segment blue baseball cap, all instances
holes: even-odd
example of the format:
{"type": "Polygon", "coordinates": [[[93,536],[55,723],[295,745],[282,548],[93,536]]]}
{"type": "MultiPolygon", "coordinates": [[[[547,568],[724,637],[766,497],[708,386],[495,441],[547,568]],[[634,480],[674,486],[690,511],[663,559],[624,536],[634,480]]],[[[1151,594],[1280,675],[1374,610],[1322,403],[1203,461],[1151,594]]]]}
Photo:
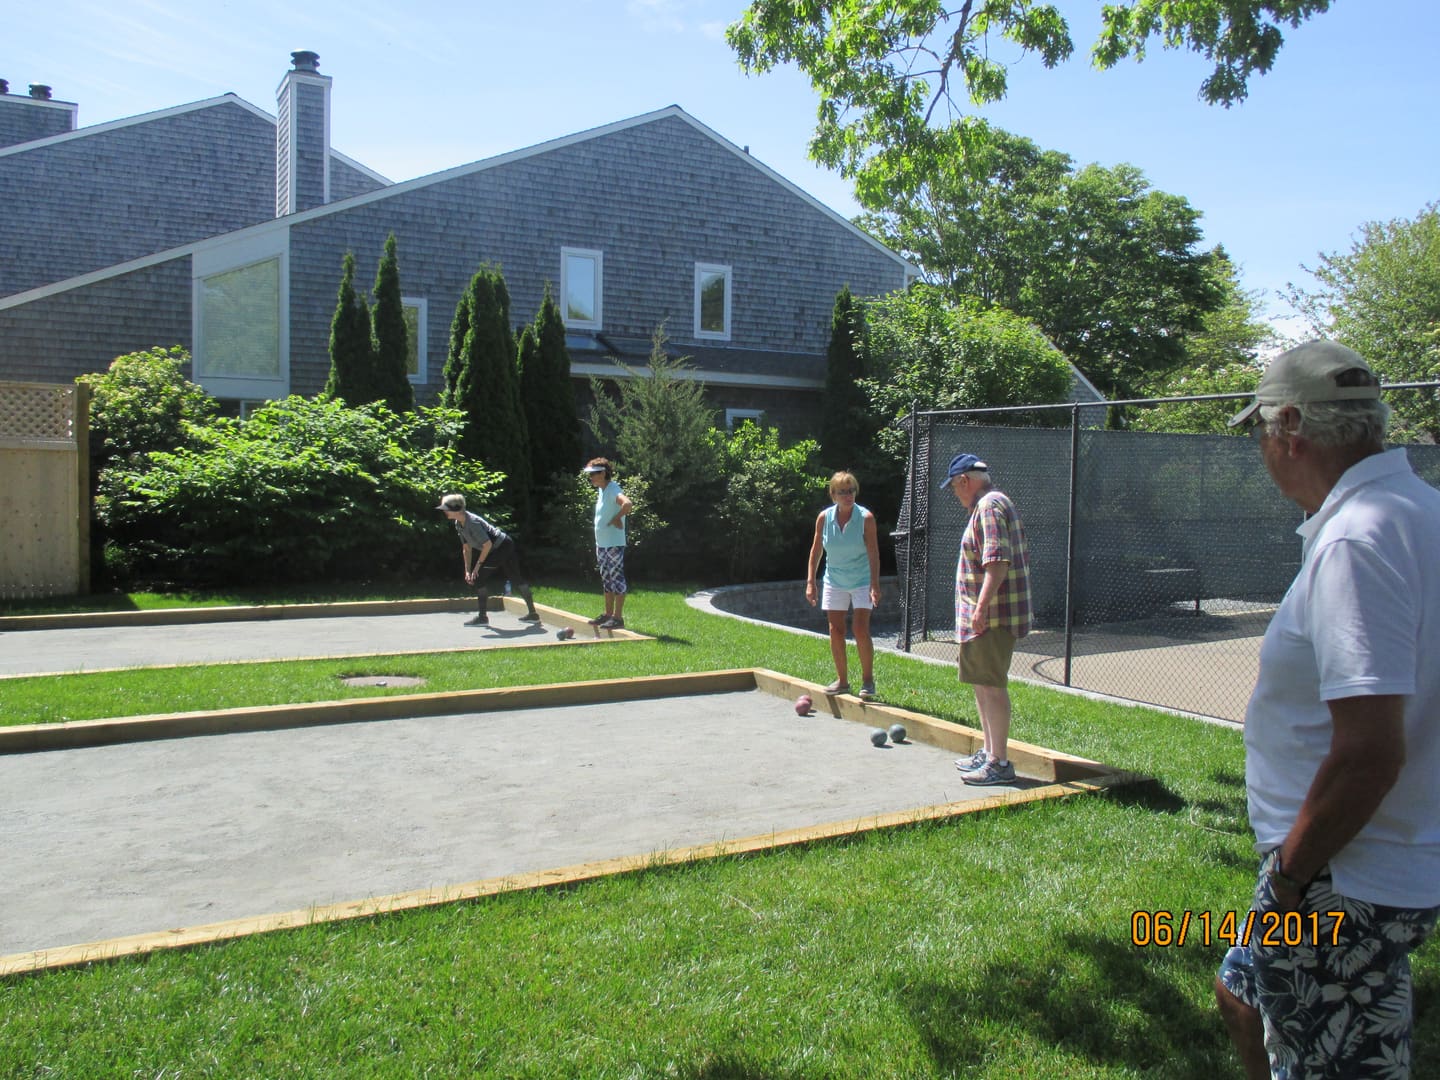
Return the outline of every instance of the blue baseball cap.
{"type": "Polygon", "coordinates": [[[970,471],[988,471],[988,464],[975,455],[968,453],[960,453],[955,456],[950,463],[946,479],[939,485],[942,489],[949,486],[954,477],[970,471]]]}

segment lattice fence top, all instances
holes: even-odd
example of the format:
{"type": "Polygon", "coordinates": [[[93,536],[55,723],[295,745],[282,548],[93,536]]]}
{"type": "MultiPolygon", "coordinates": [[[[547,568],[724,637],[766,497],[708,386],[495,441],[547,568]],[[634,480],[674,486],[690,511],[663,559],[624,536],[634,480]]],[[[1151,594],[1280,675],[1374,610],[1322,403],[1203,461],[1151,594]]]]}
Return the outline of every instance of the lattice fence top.
{"type": "Polygon", "coordinates": [[[71,385],[0,382],[0,439],[11,441],[37,441],[51,443],[58,441],[73,444],[76,438],[75,421],[77,386],[71,385]]]}

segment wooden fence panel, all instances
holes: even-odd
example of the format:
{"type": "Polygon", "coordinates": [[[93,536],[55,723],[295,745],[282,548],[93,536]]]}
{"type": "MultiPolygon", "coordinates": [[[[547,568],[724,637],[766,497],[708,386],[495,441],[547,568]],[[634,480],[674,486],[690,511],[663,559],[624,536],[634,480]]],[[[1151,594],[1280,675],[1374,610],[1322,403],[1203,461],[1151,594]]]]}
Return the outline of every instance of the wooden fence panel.
{"type": "Polygon", "coordinates": [[[0,600],[86,593],[90,584],[89,530],[90,510],[88,435],[89,389],[81,385],[0,382],[0,600]]]}

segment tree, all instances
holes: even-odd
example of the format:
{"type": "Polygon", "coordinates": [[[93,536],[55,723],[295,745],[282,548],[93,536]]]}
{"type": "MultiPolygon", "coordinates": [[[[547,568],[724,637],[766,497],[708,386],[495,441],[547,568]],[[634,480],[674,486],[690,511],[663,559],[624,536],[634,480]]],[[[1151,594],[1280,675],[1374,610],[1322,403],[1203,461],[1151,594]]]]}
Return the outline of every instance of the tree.
{"type": "MultiPolygon", "coordinates": [[[[1440,380],[1440,204],[1430,203],[1412,220],[1364,223],[1349,252],[1321,254],[1319,266],[1310,271],[1319,284],[1313,291],[1291,285],[1286,296],[1317,331],[1359,351],[1386,382],[1440,380]]],[[[1390,395],[1396,418],[1395,433],[1402,438],[1414,433],[1440,442],[1440,395],[1431,389],[1390,395]]]]}
{"type": "Polygon", "coordinates": [[[467,419],[455,447],[463,454],[505,474],[504,493],[521,525],[527,524],[530,489],[530,455],[524,414],[520,404],[516,344],[510,324],[508,289],[499,267],[481,266],[459,302],[452,326],[452,350],[445,369],[447,405],[462,409],[467,419]],[[456,342],[457,330],[463,334],[456,342]]]}
{"type": "Polygon", "coordinates": [[[1044,278],[1035,282],[1036,297],[1017,312],[1035,319],[1044,312],[1040,324],[1057,347],[1095,383],[1115,397],[1133,396],[1150,374],[1173,369],[1183,363],[1183,337],[1201,327],[1204,314],[1217,306],[1222,299],[1208,270],[1208,255],[1194,250],[1201,237],[1198,214],[1183,197],[1151,190],[1141,171],[1122,164],[1111,169],[1091,164],[1074,175],[1067,187],[1066,224],[1060,233],[1071,258],[1068,268],[1056,260],[1046,264],[1044,278]]]}
{"type": "Polygon", "coordinates": [[[395,235],[391,232],[386,241],[373,290],[375,304],[372,311],[373,388],[374,400],[381,400],[394,412],[406,411],[414,408],[414,393],[408,377],[409,339],[402,300],[395,235]]]}
{"type": "MultiPolygon", "coordinates": [[[[1202,434],[1246,434],[1240,429],[1228,427],[1228,421],[1244,404],[1243,398],[1183,402],[1133,409],[1129,427],[1138,431],[1202,434]]],[[[1232,361],[1215,366],[1203,366],[1174,373],[1155,388],[1155,396],[1182,397],[1221,394],[1246,394],[1254,392],[1261,373],[1261,366],[1256,362],[1232,361]]]]}
{"type": "Polygon", "coordinates": [[[655,517],[672,524],[656,534],[652,547],[658,557],[670,561],[672,570],[704,568],[713,553],[714,529],[707,521],[707,509],[720,499],[726,480],[720,446],[721,436],[714,429],[715,411],[706,401],[704,383],[683,376],[689,369],[683,358],[668,357],[663,327],[654,332],[647,372],[619,365],[627,376],[615,382],[613,396],[599,379],[589,381],[594,401],[588,425],[601,445],[613,447],[612,455],[628,473],[639,473],[648,481],[655,517]]]}
{"type": "MultiPolygon", "coordinates": [[[[1072,375],[1065,359],[1032,323],[1000,307],[986,307],[976,300],[951,301],[938,287],[919,284],[906,291],[869,303],[866,313],[873,374],[861,383],[876,413],[887,420],[907,415],[914,400],[923,408],[941,410],[1068,401],[1072,375]]],[[[881,448],[898,461],[908,452],[908,442],[902,431],[887,425],[878,436],[881,448]]]]}
{"type": "Polygon", "coordinates": [[[528,429],[531,434],[531,472],[536,483],[543,483],[559,473],[571,474],[580,466],[582,450],[569,353],[565,341],[565,329],[559,308],[547,283],[540,308],[532,325],[525,328],[519,345],[521,394],[528,429]]]}
{"type": "MultiPolygon", "coordinates": [[[[1237,269],[1222,247],[1217,246],[1212,252],[1208,270],[1223,300],[1220,306],[1205,315],[1200,330],[1185,337],[1183,366],[1150,381],[1144,393],[1154,397],[1184,397],[1227,394],[1239,395],[1253,393],[1263,369],[1262,351],[1274,351],[1281,343],[1273,327],[1260,316],[1260,292],[1241,288],[1237,269]]],[[[1244,434],[1240,430],[1228,427],[1228,421],[1244,402],[1240,398],[1183,402],[1129,410],[1129,426],[1140,431],[1185,433],[1244,434]]]]}
{"type": "Polygon", "coordinates": [[[1200,369],[1215,371],[1236,364],[1258,371],[1262,365],[1260,359],[1262,352],[1278,350],[1283,344],[1279,334],[1263,317],[1261,291],[1243,289],[1239,280],[1239,271],[1221,245],[1211,250],[1207,271],[1220,298],[1220,304],[1202,316],[1200,329],[1183,339],[1184,361],[1181,371],[1200,369]]]}
{"type": "Polygon", "coordinates": [[[827,352],[827,370],[820,427],[820,446],[823,460],[835,468],[853,465],[865,459],[873,441],[875,428],[860,381],[866,374],[865,352],[866,348],[863,308],[854,298],[847,284],[837,296],[832,314],[832,333],[827,352]]]}
{"type": "Polygon", "coordinates": [[[441,405],[462,409],[460,389],[460,380],[465,364],[464,343],[470,329],[472,316],[474,284],[473,279],[470,286],[462,293],[453,316],[446,359],[442,374],[442,386],[439,397],[441,405]]]}
{"type": "Polygon", "coordinates": [[[964,131],[958,128],[935,135],[940,153],[929,170],[891,177],[867,190],[862,202],[868,212],[858,219],[860,225],[922,268],[928,281],[945,286],[953,297],[971,296],[1018,311],[1031,263],[1045,259],[1063,220],[1064,192],[1073,174],[1072,159],[1060,152],[1043,150],[1031,140],[977,121],[964,131]]]}
{"type": "Polygon", "coordinates": [[[896,178],[870,190],[863,200],[871,211],[861,224],[923,267],[930,282],[943,283],[954,302],[973,296],[1032,320],[1084,374],[1112,398],[1137,397],[1146,379],[1183,363],[1183,341],[1223,299],[1208,266],[1211,255],[1195,249],[1201,238],[1198,213],[1184,198],[1153,190],[1141,171],[1130,165],[1073,169],[1070,158],[1005,131],[977,125],[985,137],[966,150],[955,131],[939,134],[936,146],[950,146],[928,173],[896,178]]]}
{"type": "Polygon", "coordinates": [[[654,331],[647,372],[619,365],[627,377],[617,381],[613,398],[599,379],[590,380],[594,399],[589,427],[602,445],[613,446],[615,455],[629,470],[640,472],[648,479],[658,499],[683,503],[687,490],[720,476],[712,436],[716,411],[706,402],[704,382],[683,377],[690,368],[685,358],[672,358],[667,354],[664,329],[654,331]]]}
{"type": "MultiPolygon", "coordinates": [[[[821,102],[810,154],[818,161],[851,177],[873,168],[881,172],[903,170],[913,155],[926,153],[932,132],[955,123],[967,105],[998,101],[1006,95],[1010,53],[1035,54],[1048,69],[1071,57],[1074,47],[1069,28],[1056,5],[1028,0],[967,0],[949,6],[941,0],[827,0],[802,4],[789,0],[753,0],[740,20],[728,28],[726,36],[746,72],[760,73],[793,61],[809,78],[821,102]]],[[[1283,41],[1282,26],[1296,27],[1311,16],[1327,10],[1331,0],[1132,0],[1105,5],[1101,35],[1091,50],[1094,65],[1106,70],[1130,55],[1142,60],[1151,40],[1200,53],[1216,65],[1199,89],[1204,100],[1228,106],[1247,97],[1249,77],[1270,71],[1283,41]]]]}
{"type": "Polygon", "coordinates": [[[374,358],[369,307],[364,298],[354,288],[355,261],[353,253],[347,251],[344,257],[342,275],[335,312],[332,317],[329,346],[331,365],[323,395],[335,398],[353,407],[375,400],[374,383],[374,358]]]}

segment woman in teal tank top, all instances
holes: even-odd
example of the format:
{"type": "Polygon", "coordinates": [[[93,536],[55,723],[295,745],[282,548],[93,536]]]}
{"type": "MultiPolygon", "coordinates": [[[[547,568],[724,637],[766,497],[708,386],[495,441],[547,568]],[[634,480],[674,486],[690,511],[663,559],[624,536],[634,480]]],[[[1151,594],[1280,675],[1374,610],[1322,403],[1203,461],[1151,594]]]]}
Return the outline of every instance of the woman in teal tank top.
{"type": "Polygon", "coordinates": [[[837,472],[830,478],[829,491],[833,505],[817,515],[814,539],[809,557],[806,596],[812,607],[818,602],[827,615],[832,655],[838,679],[824,690],[828,694],[849,693],[846,639],[846,612],[853,607],[852,627],[862,671],[861,700],[873,700],[876,694],[873,672],[873,643],[870,632],[870,610],[880,602],[877,528],[872,512],[857,503],[858,481],[850,472],[837,472]],[[823,590],[817,590],[817,573],[822,552],[825,558],[823,590]]]}

